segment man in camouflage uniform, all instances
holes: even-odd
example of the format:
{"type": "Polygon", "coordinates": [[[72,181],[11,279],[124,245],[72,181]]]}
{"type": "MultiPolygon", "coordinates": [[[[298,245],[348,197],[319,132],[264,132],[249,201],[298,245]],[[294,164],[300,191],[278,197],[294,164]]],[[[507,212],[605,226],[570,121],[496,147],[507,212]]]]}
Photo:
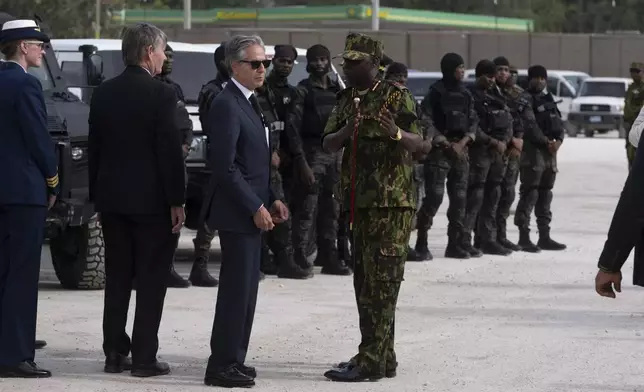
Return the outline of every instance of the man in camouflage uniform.
{"type": "Polygon", "coordinates": [[[635,154],[635,148],[628,140],[628,136],[633,124],[644,104],[644,82],[643,78],[644,74],[644,63],[634,62],[631,65],[630,71],[633,82],[629,87],[625,95],[624,118],[624,127],[626,130],[626,148],[629,170],[631,169],[635,154]]]}
{"type": "MultiPolygon", "coordinates": [[[[279,172],[281,140],[284,133],[296,131],[291,127],[285,127],[287,116],[292,107],[296,92],[295,87],[289,84],[287,78],[291,74],[297,54],[296,49],[290,45],[275,45],[275,54],[272,60],[272,71],[266,78],[265,83],[256,91],[258,100],[263,113],[265,122],[270,134],[272,153],[270,177],[272,188],[276,198],[288,204],[288,198],[284,191],[281,173],[279,172]]],[[[291,235],[291,217],[284,222],[277,224],[273,230],[263,233],[261,270],[266,274],[277,274],[279,278],[305,279],[309,277],[309,273],[295,264],[291,235]],[[274,260],[270,257],[269,250],[273,252],[274,260]]],[[[294,137],[290,135],[289,140],[293,144],[294,137]]],[[[295,135],[298,144],[299,135],[295,135]]]]}
{"type": "MultiPolygon", "coordinates": [[[[177,120],[182,136],[182,144],[184,152],[184,159],[188,155],[192,141],[193,133],[192,121],[190,120],[189,115],[185,106],[185,97],[179,84],[173,81],[170,76],[172,72],[173,60],[173,49],[167,44],[165,50],[166,60],[163,65],[161,73],[154,78],[168,84],[174,88],[177,98],[177,120]]],[[[190,286],[191,282],[180,276],[176,271],[173,263],[171,267],[168,283],[168,287],[179,288],[185,288],[190,286]]],[[[213,279],[208,272],[206,263],[195,260],[192,268],[190,277],[197,276],[198,278],[209,277],[213,279]]],[[[176,240],[176,246],[178,246],[180,236],[177,233],[176,240]]],[[[201,284],[201,279],[196,281],[201,284]]]]}
{"type": "Polygon", "coordinates": [[[479,127],[476,139],[469,151],[470,167],[468,183],[468,191],[462,246],[472,257],[480,257],[482,253],[507,256],[512,252],[503,247],[497,242],[496,229],[496,215],[498,203],[501,195],[501,185],[504,179],[507,160],[505,154],[512,135],[512,116],[505,99],[495,83],[496,66],[491,60],[481,60],[476,66],[476,81],[470,88],[479,120],[479,127]],[[480,237],[480,250],[472,246],[472,233],[475,229],[480,237]]]}
{"type": "Polygon", "coordinates": [[[423,141],[416,124],[415,102],[412,96],[404,86],[375,78],[383,51],[382,43],[364,35],[352,35],[346,41],[343,69],[350,87],[341,92],[326,127],[323,143],[325,151],[337,151],[344,147],[341,178],[343,207],[349,214],[354,246],[354,286],[359,315],[360,329],[362,337],[358,354],[348,361],[325,373],[326,377],[334,381],[355,382],[395,376],[397,363],[394,348],[394,326],[396,303],[404,273],[405,260],[412,227],[412,219],[416,202],[412,183],[413,167],[412,153],[422,147],[423,141]]]}
{"type": "Polygon", "coordinates": [[[448,218],[448,245],[445,251],[445,257],[463,259],[470,258],[470,253],[462,247],[463,223],[466,210],[467,186],[469,170],[468,145],[475,140],[478,127],[478,121],[472,96],[462,83],[465,71],[464,62],[461,56],[455,53],[447,53],[441,60],[441,69],[443,78],[431,86],[427,95],[421,104],[422,114],[421,121],[434,147],[425,162],[425,197],[418,213],[418,235],[415,251],[426,260],[430,260],[432,256],[428,248],[428,232],[432,225],[433,219],[443,200],[446,179],[449,199],[448,218]]]}
{"type": "Polygon", "coordinates": [[[560,112],[551,93],[546,90],[547,71],[543,66],[535,65],[528,68],[529,87],[526,92],[529,93],[537,126],[525,129],[524,138],[524,146],[521,157],[520,172],[520,198],[516,209],[514,222],[520,231],[519,245],[523,251],[535,253],[544,250],[566,250],[566,245],[554,241],[550,236],[550,225],[552,218],[551,206],[553,195],[552,190],[554,186],[558,170],[557,165],[557,153],[562,143],[565,134],[560,112]],[[530,217],[534,209],[539,232],[539,240],[536,246],[531,240],[529,234],[530,217]]]}
{"type": "Polygon", "coordinates": [[[509,106],[512,111],[513,121],[513,135],[511,140],[508,144],[506,172],[501,187],[501,196],[498,204],[496,221],[497,227],[497,240],[500,245],[513,251],[520,251],[521,247],[507,239],[507,220],[510,214],[510,210],[516,196],[516,186],[519,175],[519,168],[521,152],[523,148],[523,139],[524,129],[536,126],[529,95],[520,87],[516,85],[516,79],[518,75],[516,67],[513,74],[508,60],[503,56],[493,59],[496,66],[496,84],[506,98],[509,106]]]}
{"type": "Polygon", "coordinates": [[[307,260],[309,241],[317,241],[318,252],[316,264],[322,265],[322,273],[336,275],[348,275],[352,272],[338,254],[337,242],[338,236],[339,206],[333,191],[339,179],[339,168],[341,153],[337,152],[329,153],[322,150],[321,140],[327,121],[336,102],[336,96],[340,89],[339,85],[329,77],[330,65],[330,54],[328,49],[322,45],[315,45],[307,50],[307,69],[310,76],[299,83],[293,111],[290,116],[289,126],[298,131],[302,141],[302,151],[291,148],[294,154],[295,169],[299,174],[296,178],[298,183],[294,190],[292,198],[293,208],[293,241],[296,263],[304,268],[309,267],[307,260]],[[316,225],[316,238],[311,238],[312,225],[316,225]]]}

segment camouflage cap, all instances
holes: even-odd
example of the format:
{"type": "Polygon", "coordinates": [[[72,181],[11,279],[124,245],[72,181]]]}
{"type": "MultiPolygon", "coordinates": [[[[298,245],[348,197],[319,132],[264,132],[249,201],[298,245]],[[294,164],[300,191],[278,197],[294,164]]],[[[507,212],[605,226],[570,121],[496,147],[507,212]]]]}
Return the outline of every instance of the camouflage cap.
{"type": "Polygon", "coordinates": [[[633,69],[637,69],[641,71],[644,70],[644,63],[640,62],[632,62],[630,68],[633,69]]]}
{"type": "Polygon", "coordinates": [[[345,48],[344,52],[337,56],[349,60],[363,60],[373,58],[382,59],[383,55],[383,43],[369,36],[358,33],[350,33],[347,37],[345,43],[345,48]]]}

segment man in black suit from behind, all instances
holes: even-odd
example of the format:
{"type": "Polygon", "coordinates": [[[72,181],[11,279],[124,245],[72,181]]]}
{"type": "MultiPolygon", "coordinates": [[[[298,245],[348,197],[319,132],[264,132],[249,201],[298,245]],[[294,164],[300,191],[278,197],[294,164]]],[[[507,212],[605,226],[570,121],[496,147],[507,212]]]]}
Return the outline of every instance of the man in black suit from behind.
{"type": "Polygon", "coordinates": [[[132,376],[145,377],[169,374],[169,365],[157,361],[158,333],[166,292],[166,284],[174,253],[175,234],[179,232],[185,218],[183,207],[185,201],[183,157],[181,138],[175,117],[177,102],[175,91],[168,85],[152,78],[161,71],[165,56],[164,51],[167,39],[164,33],[153,25],[142,23],[125,29],[122,39],[122,53],[126,68],[119,76],[105,82],[94,91],[90,107],[89,126],[89,185],[90,197],[99,213],[104,232],[106,259],[106,281],[103,324],[103,347],[106,357],[105,372],[118,373],[131,369],[132,376]],[[133,284],[136,283],[136,308],[132,339],[126,333],[127,316],[133,284]],[[130,350],[133,356],[130,363],[128,356],[130,350]]]}
{"type": "Polygon", "coordinates": [[[212,102],[208,116],[208,123],[217,125],[217,131],[210,134],[210,161],[212,173],[208,198],[204,201],[204,218],[209,230],[218,230],[221,244],[222,260],[216,310],[211,339],[211,355],[208,362],[205,379],[205,385],[227,387],[249,387],[254,385],[255,369],[244,364],[254,317],[260,273],[262,231],[272,230],[275,224],[288,219],[288,210],[284,204],[276,200],[270,186],[270,169],[271,153],[268,129],[265,122],[254,90],[264,84],[265,70],[271,64],[266,58],[263,41],[257,36],[236,36],[226,43],[226,64],[231,72],[231,79],[224,89],[212,102]]]}

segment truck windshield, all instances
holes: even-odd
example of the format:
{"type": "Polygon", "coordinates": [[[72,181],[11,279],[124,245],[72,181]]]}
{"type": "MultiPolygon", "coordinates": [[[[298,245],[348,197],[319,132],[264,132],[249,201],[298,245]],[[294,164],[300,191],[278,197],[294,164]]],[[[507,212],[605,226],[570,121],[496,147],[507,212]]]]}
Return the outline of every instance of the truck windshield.
{"type": "MultiPolygon", "coordinates": [[[[39,79],[42,86],[44,92],[53,88],[53,84],[51,79],[51,75],[48,68],[45,58],[43,57],[42,67],[38,68],[30,67],[28,70],[29,73],[39,79]]],[[[4,57],[0,52],[0,62],[5,61],[4,57]]]]}
{"type": "Polygon", "coordinates": [[[592,96],[611,97],[624,98],[626,90],[625,84],[622,82],[596,81],[584,81],[578,96],[592,96]]]}

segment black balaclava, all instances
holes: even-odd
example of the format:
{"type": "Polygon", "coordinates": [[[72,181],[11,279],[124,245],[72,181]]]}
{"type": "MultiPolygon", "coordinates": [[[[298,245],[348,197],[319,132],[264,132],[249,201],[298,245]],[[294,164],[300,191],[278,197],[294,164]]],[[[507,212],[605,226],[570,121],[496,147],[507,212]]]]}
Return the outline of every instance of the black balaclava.
{"type": "Polygon", "coordinates": [[[484,75],[493,77],[495,75],[496,71],[496,66],[492,61],[485,59],[478,62],[475,68],[475,77],[479,77],[484,75]]]}
{"type": "Polygon", "coordinates": [[[493,62],[497,67],[500,66],[505,66],[510,67],[510,64],[506,57],[501,56],[494,58],[493,62]]]}
{"type": "Polygon", "coordinates": [[[219,75],[225,80],[231,79],[230,78],[229,72],[225,64],[225,48],[226,42],[222,42],[219,46],[214,53],[214,61],[219,75]]]}
{"type": "MultiPolygon", "coordinates": [[[[274,49],[275,53],[274,58],[286,58],[295,61],[297,57],[297,50],[291,45],[275,45],[274,49]]],[[[280,68],[276,66],[273,66],[273,72],[275,72],[278,77],[285,79],[291,74],[292,68],[287,72],[280,68]]]]}
{"type": "MultiPolygon", "coordinates": [[[[306,54],[307,62],[311,62],[317,58],[326,57],[329,61],[326,73],[330,71],[331,62],[330,61],[331,57],[329,49],[325,45],[317,44],[312,46],[308,49],[306,54]]],[[[311,74],[312,70],[307,63],[306,71],[311,74]]]]}
{"type": "Polygon", "coordinates": [[[440,63],[441,71],[443,75],[443,80],[448,83],[457,83],[456,79],[454,78],[454,74],[456,70],[459,66],[464,65],[464,61],[462,57],[455,53],[446,53],[442,58],[440,63]]]}
{"type": "Polygon", "coordinates": [[[528,78],[529,80],[534,78],[541,77],[545,79],[547,79],[547,72],[546,68],[540,65],[534,65],[528,68],[528,78]]]}

